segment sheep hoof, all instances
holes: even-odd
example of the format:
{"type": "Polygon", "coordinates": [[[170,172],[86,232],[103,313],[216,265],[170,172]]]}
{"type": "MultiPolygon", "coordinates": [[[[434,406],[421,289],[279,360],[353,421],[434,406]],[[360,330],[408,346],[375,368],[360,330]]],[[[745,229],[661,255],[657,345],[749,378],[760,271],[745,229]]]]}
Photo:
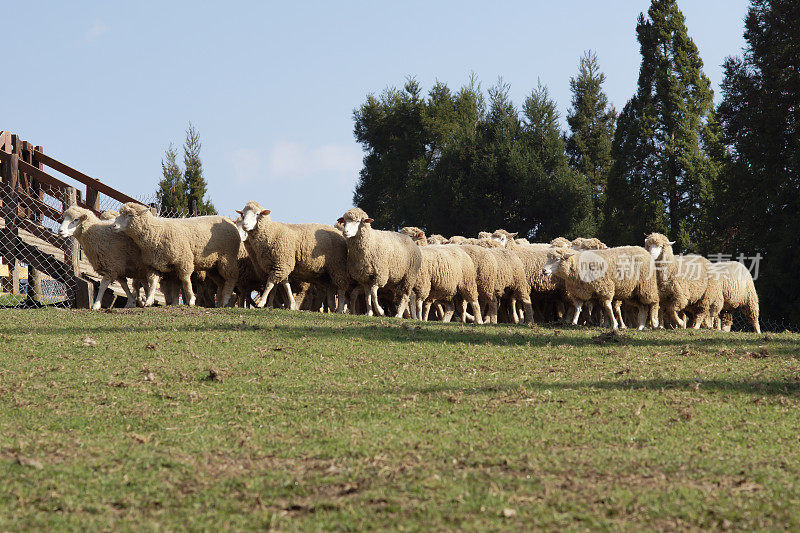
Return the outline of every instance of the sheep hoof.
{"type": "Polygon", "coordinates": [[[146,301],[144,298],[140,297],[136,299],[136,305],[139,307],[146,307],[146,301]]]}

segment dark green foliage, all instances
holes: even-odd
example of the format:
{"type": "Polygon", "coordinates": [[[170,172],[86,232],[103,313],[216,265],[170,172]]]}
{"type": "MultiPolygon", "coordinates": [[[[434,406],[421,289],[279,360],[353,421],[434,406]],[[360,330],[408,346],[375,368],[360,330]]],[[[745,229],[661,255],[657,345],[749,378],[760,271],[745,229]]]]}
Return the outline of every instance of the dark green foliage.
{"type": "Polygon", "coordinates": [[[424,99],[417,81],[409,78],[403,90],[389,89],[378,98],[372,95],[354,114],[356,138],[367,151],[353,202],[369,213],[379,227],[396,229],[406,225],[419,226],[432,233],[475,235],[478,231],[508,228],[530,238],[548,239],[561,234],[592,234],[591,194],[579,175],[568,167],[555,104],[541,85],[525,100],[521,115],[509,96],[509,86],[501,81],[488,90],[487,102],[474,75],[469,84],[454,93],[444,83],[437,83],[424,99]]]}
{"type": "Polygon", "coordinates": [[[184,180],[186,189],[187,203],[187,207],[191,213],[193,207],[193,203],[196,202],[196,213],[209,214],[216,214],[216,210],[210,200],[206,196],[207,183],[203,175],[202,163],[200,159],[200,154],[201,144],[199,138],[199,134],[192,124],[190,123],[186,133],[186,139],[184,145],[184,180]]]}
{"type": "Polygon", "coordinates": [[[614,162],[609,173],[604,237],[612,243],[640,243],[644,232],[659,231],[678,241],[678,250],[697,248],[707,219],[706,208],[713,200],[710,196],[714,167],[702,139],[709,124],[712,120],[712,91],[709,80],[702,71],[702,60],[694,43],[687,33],[683,16],[674,0],[653,0],[647,18],[640,14],[636,30],[642,56],[637,92],[628,102],[620,115],[612,149],[614,162]]]}
{"type": "Polygon", "coordinates": [[[579,75],[570,80],[572,95],[571,108],[567,116],[570,132],[566,140],[566,150],[569,157],[571,167],[582,175],[591,189],[596,223],[600,225],[604,208],[608,174],[611,166],[611,150],[617,116],[616,110],[609,104],[608,99],[602,89],[606,77],[600,70],[596,55],[588,50],[580,60],[579,75]]]}
{"type": "Polygon", "coordinates": [[[186,132],[186,139],[184,145],[184,167],[182,171],[177,161],[177,154],[171,142],[162,162],[162,178],[158,185],[156,195],[163,215],[175,217],[193,214],[216,214],[216,210],[210,200],[206,196],[207,183],[203,175],[202,161],[200,159],[201,144],[199,138],[199,134],[191,123],[186,132]],[[196,202],[196,211],[193,211],[193,202],[196,202]]]}
{"type": "Polygon", "coordinates": [[[168,149],[165,153],[165,158],[162,162],[162,173],[163,177],[158,186],[159,188],[156,194],[161,210],[168,213],[183,214],[187,214],[187,199],[182,172],[177,163],[177,154],[171,142],[168,149]]]}
{"type": "Polygon", "coordinates": [[[729,57],[724,64],[723,99],[718,111],[723,140],[730,148],[730,156],[725,162],[724,180],[719,178],[716,189],[720,200],[715,223],[719,246],[750,254],[761,252],[765,257],[757,284],[765,315],[786,318],[800,325],[800,255],[797,251],[800,232],[800,97],[800,4],[794,0],[753,0],[745,22],[746,46],[743,57],[729,57]]]}

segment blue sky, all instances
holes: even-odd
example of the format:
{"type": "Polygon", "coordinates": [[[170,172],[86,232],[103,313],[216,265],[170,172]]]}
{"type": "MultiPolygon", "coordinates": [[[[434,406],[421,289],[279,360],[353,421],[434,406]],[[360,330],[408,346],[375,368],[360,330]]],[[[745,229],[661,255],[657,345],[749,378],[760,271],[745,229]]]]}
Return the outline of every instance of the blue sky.
{"type": "MultiPolygon", "coordinates": [[[[160,175],[160,161],[170,141],[180,146],[189,120],[199,129],[203,146],[201,154],[211,196],[220,213],[230,215],[251,199],[272,210],[274,220],[333,223],[350,205],[363,153],[352,135],[352,113],[369,93],[404,84],[405,76],[414,75],[427,91],[437,79],[459,88],[475,71],[485,89],[502,76],[518,105],[541,79],[557,102],[563,119],[570,104],[569,82],[585,49],[594,50],[607,77],[605,88],[612,103],[620,110],[635,91],[640,59],[635,27],[638,14],[649,7],[649,0],[576,0],[560,2],[233,2],[15,2],[3,9],[4,72],[0,90],[0,126],[44,147],[49,154],[137,198],[153,194],[160,175]]],[[[678,0],[717,94],[722,75],[720,66],[726,56],[740,53],[747,0],[678,0]]]]}

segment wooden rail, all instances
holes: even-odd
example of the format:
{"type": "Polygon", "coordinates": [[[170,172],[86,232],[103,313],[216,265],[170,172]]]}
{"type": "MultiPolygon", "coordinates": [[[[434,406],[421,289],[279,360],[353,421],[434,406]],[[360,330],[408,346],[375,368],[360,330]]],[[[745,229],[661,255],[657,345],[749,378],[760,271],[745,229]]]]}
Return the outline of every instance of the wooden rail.
{"type": "Polygon", "coordinates": [[[60,224],[62,210],[73,204],[90,209],[99,215],[101,193],[121,203],[133,202],[145,205],[128,195],[44,153],[44,149],[5,131],[0,131],[0,256],[8,260],[13,272],[13,292],[19,292],[18,265],[21,261],[29,265],[29,295],[36,299],[41,293],[41,278],[43,273],[73,288],[69,298],[76,307],[87,307],[92,299],[94,287],[83,278],[80,250],[74,239],[64,239],[42,224],[46,218],[60,224]],[[42,250],[49,247],[64,251],[59,260],[42,250]],[[61,202],[61,210],[45,202],[44,193],[61,202]],[[45,166],[61,175],[57,177],[43,170],[45,166]],[[86,194],[80,195],[76,191],[79,186],[86,194]],[[79,183],[77,187],[69,180],[79,183]]]}

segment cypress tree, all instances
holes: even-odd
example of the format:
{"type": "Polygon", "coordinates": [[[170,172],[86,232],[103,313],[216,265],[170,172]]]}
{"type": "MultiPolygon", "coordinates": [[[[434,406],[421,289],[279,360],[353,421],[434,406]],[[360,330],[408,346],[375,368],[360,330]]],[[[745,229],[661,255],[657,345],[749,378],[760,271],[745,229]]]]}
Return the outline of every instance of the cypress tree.
{"type": "Polygon", "coordinates": [[[197,210],[197,214],[216,214],[216,211],[210,199],[206,199],[207,183],[203,175],[202,162],[200,158],[201,142],[200,144],[199,134],[192,124],[190,123],[186,133],[186,137],[184,145],[184,183],[186,192],[187,210],[191,212],[193,203],[196,202],[197,210]]]}
{"type": "Polygon", "coordinates": [[[601,72],[596,55],[588,50],[580,60],[578,75],[570,79],[570,86],[572,94],[571,108],[566,116],[570,131],[566,141],[566,150],[572,168],[583,176],[591,191],[595,220],[600,225],[605,205],[605,195],[608,174],[611,166],[611,150],[617,116],[615,109],[609,104],[608,99],[602,88],[606,75],[601,72]]]}
{"type": "Polygon", "coordinates": [[[183,179],[183,174],[177,162],[177,154],[171,142],[165,154],[165,159],[162,159],[162,178],[159,183],[156,195],[160,206],[163,213],[168,216],[184,216],[187,212],[187,200],[185,187],[183,179]]]}
{"type": "Polygon", "coordinates": [[[713,92],[709,80],[702,71],[702,63],[696,46],[687,33],[684,18],[675,0],[652,0],[647,19],[640,13],[636,30],[642,56],[637,92],[628,102],[620,115],[612,149],[613,162],[608,181],[604,237],[614,243],[639,243],[644,232],[661,231],[678,241],[677,249],[696,248],[702,225],[708,220],[703,208],[710,203],[710,160],[701,138],[711,119],[713,92]]]}
{"type": "Polygon", "coordinates": [[[758,252],[764,256],[757,285],[764,315],[784,319],[784,327],[800,325],[800,254],[796,253],[800,226],[800,90],[800,4],[795,0],[753,0],[745,20],[745,47],[743,57],[729,57],[724,64],[723,98],[718,111],[724,142],[730,149],[723,176],[718,182],[718,233],[721,239],[720,245],[729,251],[753,256],[758,252]]]}

